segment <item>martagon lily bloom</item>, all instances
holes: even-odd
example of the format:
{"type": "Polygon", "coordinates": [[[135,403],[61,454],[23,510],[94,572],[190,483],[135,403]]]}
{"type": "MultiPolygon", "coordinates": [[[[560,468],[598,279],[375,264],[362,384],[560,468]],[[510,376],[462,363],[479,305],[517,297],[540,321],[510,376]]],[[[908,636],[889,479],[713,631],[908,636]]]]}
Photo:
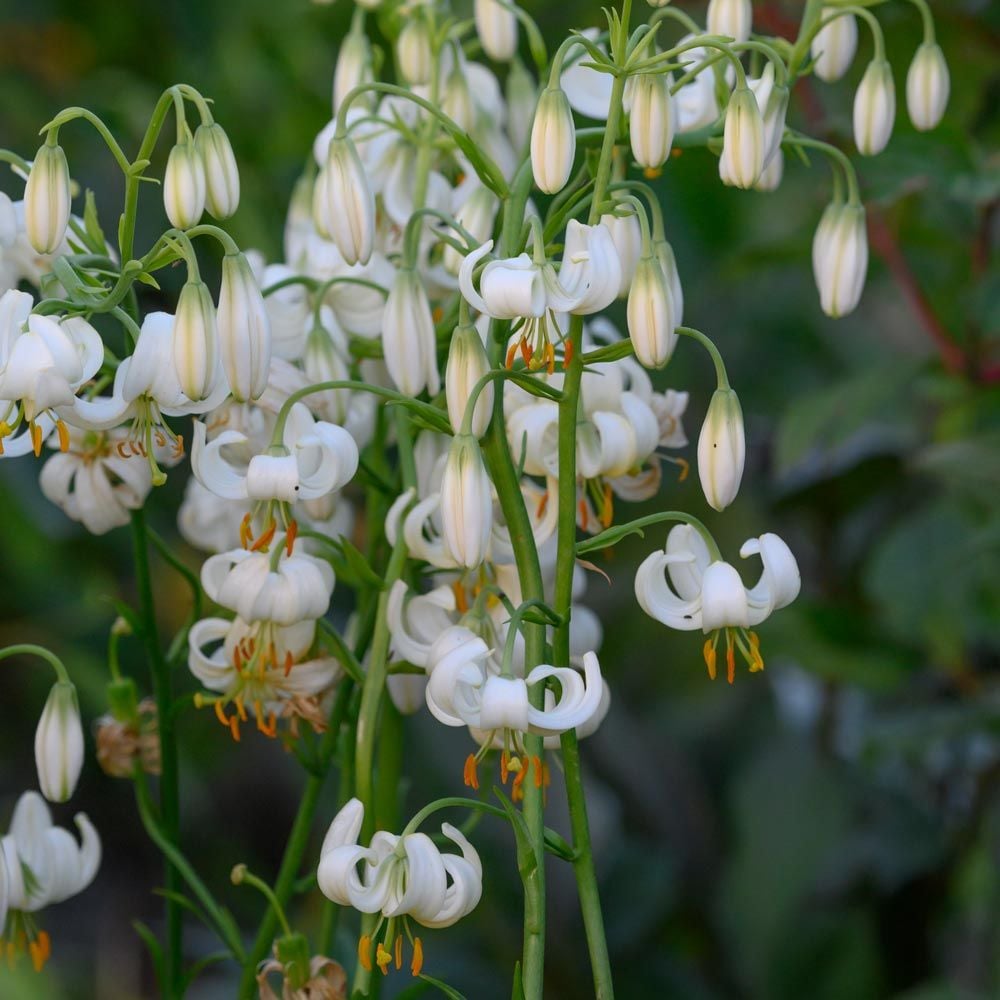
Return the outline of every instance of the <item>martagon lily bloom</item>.
{"type": "Polygon", "coordinates": [[[669,627],[685,631],[701,629],[707,636],[703,652],[709,675],[713,680],[716,675],[716,648],[722,631],[726,635],[728,681],[733,684],[735,673],[735,647],[739,648],[752,673],[764,669],[758,639],[751,629],[794,600],[800,590],[800,576],[796,560],[784,541],[771,532],[749,540],[740,549],[741,558],[759,554],[763,565],[762,576],[753,588],[745,588],[735,568],[711,553],[703,536],[689,524],[679,524],[670,530],[664,551],[651,553],[640,566],[635,579],[635,592],[639,604],[647,614],[669,627]],[[669,577],[669,585],[664,575],[664,569],[669,577]]]}
{"type": "Polygon", "coordinates": [[[363,967],[372,969],[372,944],[377,941],[374,962],[384,974],[393,962],[397,969],[401,967],[403,934],[396,932],[401,923],[413,943],[411,972],[418,976],[423,960],[421,939],[410,934],[407,918],[432,929],[450,926],[476,908],[482,893],[482,867],[477,851],[458,829],[445,822],[440,831],[460,849],[461,854],[443,853],[425,833],[405,833],[401,836],[382,831],[375,832],[368,848],[358,845],[365,807],[358,799],[350,799],[335,817],[322,844],[317,880],[323,894],[339,905],[352,907],[364,913],[381,914],[374,931],[360,938],[358,952],[363,967]]]}

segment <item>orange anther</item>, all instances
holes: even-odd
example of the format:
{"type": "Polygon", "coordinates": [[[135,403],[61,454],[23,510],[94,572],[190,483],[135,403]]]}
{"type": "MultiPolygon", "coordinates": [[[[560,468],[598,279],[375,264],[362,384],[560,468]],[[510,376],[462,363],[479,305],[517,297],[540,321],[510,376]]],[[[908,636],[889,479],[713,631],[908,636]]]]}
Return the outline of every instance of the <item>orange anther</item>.
{"type": "Polygon", "coordinates": [[[564,351],[563,366],[566,370],[570,365],[574,356],[575,347],[573,339],[566,339],[564,346],[564,351]]]}
{"type": "Polygon", "coordinates": [[[440,323],[444,316],[444,309],[440,306],[436,306],[432,311],[432,318],[434,323],[436,324],[440,323]]]}
{"type": "Polygon", "coordinates": [[[36,457],[40,456],[42,446],[43,436],[41,428],[37,425],[33,423],[30,426],[30,432],[33,450],[36,457]]]}
{"type": "Polygon", "coordinates": [[[613,496],[610,484],[606,483],[604,487],[604,501],[599,519],[602,526],[606,529],[610,526],[613,520],[614,513],[613,496]]]}
{"type": "Polygon", "coordinates": [[[727,679],[729,684],[733,684],[735,679],[735,651],[730,639],[727,643],[726,659],[727,663],[727,679]]]}
{"type": "Polygon", "coordinates": [[[297,522],[293,520],[290,522],[286,532],[286,539],[285,546],[287,555],[291,557],[294,544],[297,537],[298,529],[297,522]]]}
{"type": "Polygon", "coordinates": [[[465,762],[463,772],[463,780],[465,785],[475,790],[479,790],[479,784],[477,772],[477,762],[474,754],[469,754],[465,762]]]}
{"type": "Polygon", "coordinates": [[[239,535],[242,548],[248,548],[253,541],[252,520],[251,514],[248,511],[244,516],[240,524],[239,535]]]}
{"type": "Polygon", "coordinates": [[[716,655],[715,644],[712,638],[708,638],[705,642],[703,649],[703,654],[710,679],[715,681],[716,675],[716,655]]]}
{"type": "Polygon", "coordinates": [[[248,718],[241,695],[238,695],[233,699],[240,721],[246,722],[248,718]]]}
{"type": "Polygon", "coordinates": [[[221,700],[217,700],[214,704],[214,710],[217,718],[222,725],[229,728],[230,724],[230,720],[226,715],[224,705],[221,700]]]}
{"type": "Polygon", "coordinates": [[[239,721],[238,716],[234,715],[230,717],[229,722],[230,731],[232,738],[235,742],[239,743],[241,739],[239,725],[239,721]]]}
{"type": "Polygon", "coordinates": [[[34,971],[40,973],[45,964],[45,960],[42,949],[37,940],[31,940],[28,945],[28,949],[34,971]]]}
{"type": "Polygon", "coordinates": [[[284,665],[284,675],[287,679],[291,671],[294,664],[294,658],[292,652],[290,651],[286,651],[284,665]]]}
{"type": "Polygon", "coordinates": [[[273,521],[262,535],[250,546],[251,551],[266,551],[276,532],[276,525],[273,521]]]}
{"type": "Polygon", "coordinates": [[[554,374],[555,368],[555,353],[553,345],[549,341],[544,350],[545,366],[548,374],[550,375],[554,374]]]}
{"type": "Polygon", "coordinates": [[[540,519],[544,516],[546,510],[549,502],[549,492],[546,490],[542,495],[538,503],[536,510],[536,517],[540,519]]]}
{"type": "Polygon", "coordinates": [[[673,460],[680,468],[680,472],[678,478],[678,482],[684,482],[688,477],[690,470],[690,463],[686,460],[682,458],[674,458],[673,460]]]}
{"type": "Polygon", "coordinates": [[[518,345],[515,343],[508,348],[505,359],[505,367],[508,369],[512,368],[515,355],[516,355],[518,345]]]}
{"type": "Polygon", "coordinates": [[[394,945],[394,963],[397,970],[401,969],[402,965],[403,943],[402,935],[397,935],[394,945]]]}
{"type": "Polygon", "coordinates": [[[42,950],[43,960],[46,962],[51,955],[51,940],[48,932],[43,930],[39,932],[37,939],[38,943],[42,950]]]}
{"type": "Polygon", "coordinates": [[[507,750],[503,750],[500,759],[500,766],[501,782],[505,785],[508,779],[509,772],[508,763],[508,754],[507,750]]]}
{"type": "Polygon", "coordinates": [[[751,672],[756,672],[764,669],[764,662],[759,649],[759,637],[754,631],[748,631],[750,645],[752,662],[751,663],[751,672]]]}
{"type": "Polygon", "coordinates": [[[57,420],[56,427],[58,436],[60,451],[65,453],[69,450],[70,442],[69,431],[67,426],[63,420],[57,420]]]}
{"type": "Polygon", "coordinates": [[[532,756],[531,761],[533,772],[533,777],[535,788],[541,788],[543,784],[544,773],[543,768],[543,764],[540,758],[537,756],[532,756]]]}
{"type": "Polygon", "coordinates": [[[530,366],[533,358],[533,349],[526,339],[522,337],[519,343],[519,346],[522,357],[527,365],[530,366]]]}
{"type": "Polygon", "coordinates": [[[662,169],[655,167],[646,167],[643,172],[644,178],[648,180],[654,180],[660,177],[662,173],[662,169]]]}
{"type": "Polygon", "coordinates": [[[528,767],[522,767],[516,775],[513,781],[511,789],[511,795],[512,801],[516,802],[520,801],[523,797],[522,785],[528,772],[528,767]]]}
{"type": "Polygon", "coordinates": [[[587,530],[589,517],[588,510],[588,506],[585,498],[581,498],[578,506],[580,517],[581,529],[585,531],[587,530]]]}
{"type": "Polygon", "coordinates": [[[422,968],[423,959],[422,943],[420,937],[415,937],[413,941],[413,957],[411,965],[411,975],[418,976],[422,968]]]}
{"type": "Polygon", "coordinates": [[[369,935],[362,935],[359,940],[358,947],[358,958],[361,965],[364,970],[369,972],[372,970],[371,953],[371,940],[369,935]]]}
{"type": "Polygon", "coordinates": [[[455,595],[456,607],[460,614],[465,614],[468,609],[468,600],[465,590],[460,581],[456,580],[452,586],[453,591],[455,595]]]}

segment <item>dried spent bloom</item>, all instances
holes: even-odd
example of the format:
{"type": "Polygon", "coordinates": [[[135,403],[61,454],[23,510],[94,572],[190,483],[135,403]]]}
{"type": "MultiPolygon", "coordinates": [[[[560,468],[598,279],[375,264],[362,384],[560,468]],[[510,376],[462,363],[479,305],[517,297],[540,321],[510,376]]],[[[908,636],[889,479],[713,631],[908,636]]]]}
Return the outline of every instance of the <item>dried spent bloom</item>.
{"type": "Polygon", "coordinates": [[[95,735],[97,759],[102,770],[111,777],[132,778],[136,762],[146,774],[157,775],[161,772],[161,756],[156,705],[152,699],[145,699],[137,705],[137,717],[135,721],[120,720],[109,714],[101,716],[95,721],[95,735]]]}

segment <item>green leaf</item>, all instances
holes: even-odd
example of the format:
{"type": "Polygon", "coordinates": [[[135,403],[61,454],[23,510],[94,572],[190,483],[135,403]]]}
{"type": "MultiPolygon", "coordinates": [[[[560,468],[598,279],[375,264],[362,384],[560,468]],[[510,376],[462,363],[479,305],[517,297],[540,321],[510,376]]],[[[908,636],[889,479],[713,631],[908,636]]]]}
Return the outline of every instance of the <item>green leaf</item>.
{"type": "Polygon", "coordinates": [[[418,978],[436,988],[450,1000],[467,1000],[462,994],[447,984],[439,980],[421,973],[418,978]]]}
{"type": "Polygon", "coordinates": [[[525,1000],[523,985],[523,980],[520,960],[515,963],[512,985],[512,992],[511,996],[512,1000],[525,1000]]]}
{"type": "Polygon", "coordinates": [[[132,920],[133,928],[145,944],[149,950],[155,977],[158,983],[162,985],[164,981],[164,968],[162,947],[151,929],[144,922],[137,920],[132,920]]]}

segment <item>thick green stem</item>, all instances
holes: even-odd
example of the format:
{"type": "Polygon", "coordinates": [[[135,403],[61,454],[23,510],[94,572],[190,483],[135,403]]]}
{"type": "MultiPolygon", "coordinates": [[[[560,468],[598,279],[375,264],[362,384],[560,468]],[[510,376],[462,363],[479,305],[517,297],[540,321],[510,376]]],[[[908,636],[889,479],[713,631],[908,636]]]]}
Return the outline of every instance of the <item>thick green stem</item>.
{"type": "MultiPolygon", "coordinates": [[[[179,802],[178,757],[173,710],[173,699],[170,669],[161,649],[155,613],[144,511],[140,508],[132,512],[131,521],[136,579],[142,622],[142,631],[157,709],[161,757],[161,772],[159,786],[161,828],[165,839],[171,846],[179,846],[179,802]]],[[[165,900],[166,937],[163,994],[170,998],[181,995],[181,981],[182,911],[177,901],[168,894],[165,900]]],[[[164,873],[164,886],[168,893],[176,893],[179,887],[178,870],[168,857],[164,873]]]]}

